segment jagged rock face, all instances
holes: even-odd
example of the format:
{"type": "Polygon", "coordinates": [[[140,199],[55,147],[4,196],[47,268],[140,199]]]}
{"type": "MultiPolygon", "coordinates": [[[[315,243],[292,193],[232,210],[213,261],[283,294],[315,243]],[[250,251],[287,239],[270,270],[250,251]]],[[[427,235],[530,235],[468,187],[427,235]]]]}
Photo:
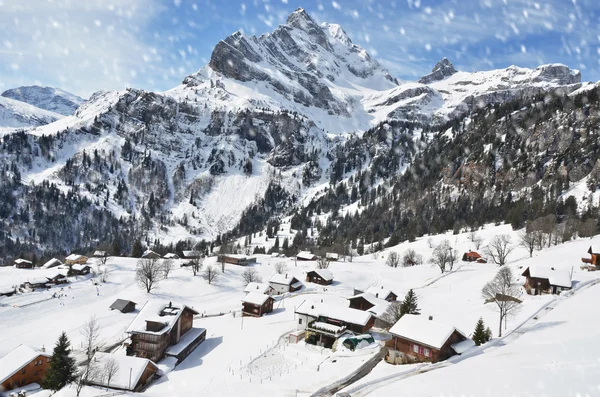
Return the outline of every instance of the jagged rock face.
{"type": "MultiPolygon", "coordinates": [[[[273,33],[257,37],[249,37],[239,32],[218,43],[212,54],[209,67],[222,76],[244,82],[250,81],[267,83],[278,93],[304,106],[314,106],[345,117],[349,116],[345,99],[334,96],[328,85],[340,78],[345,79],[349,77],[360,80],[376,79],[376,84],[390,88],[397,84],[396,80],[361,48],[354,45],[338,25],[326,25],[320,26],[301,8],[290,15],[285,25],[279,26],[273,33]],[[278,73],[269,73],[264,70],[270,69],[278,73]]],[[[192,76],[185,79],[184,84],[195,84],[192,76]]]]}
{"type": "Polygon", "coordinates": [[[540,71],[539,76],[533,79],[533,82],[546,81],[552,81],[558,83],[556,84],[564,85],[580,83],[581,81],[581,73],[575,70],[571,70],[568,66],[556,64],[552,64],[550,65],[546,65],[536,68],[536,71],[540,71]]]}
{"type": "Polygon", "coordinates": [[[10,89],[5,91],[0,96],[24,102],[39,108],[66,116],[72,115],[76,110],[85,101],[82,98],[59,89],[51,87],[28,86],[10,89]]]}
{"type": "Polygon", "coordinates": [[[425,84],[429,84],[435,81],[439,81],[456,73],[457,72],[452,63],[446,58],[444,58],[436,64],[432,70],[432,72],[418,80],[419,83],[425,84]]]}

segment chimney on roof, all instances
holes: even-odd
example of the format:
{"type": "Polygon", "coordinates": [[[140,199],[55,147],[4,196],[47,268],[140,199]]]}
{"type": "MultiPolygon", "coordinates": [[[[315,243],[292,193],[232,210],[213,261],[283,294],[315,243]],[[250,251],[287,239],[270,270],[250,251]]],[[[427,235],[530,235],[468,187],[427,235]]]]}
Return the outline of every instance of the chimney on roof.
{"type": "Polygon", "coordinates": [[[43,346],[42,345],[41,351],[44,352],[46,351],[45,347],[43,346]]]}
{"type": "Polygon", "coordinates": [[[383,291],[384,286],[382,284],[381,288],[383,291]]]}
{"type": "Polygon", "coordinates": [[[314,309],[314,305],[311,305],[311,309],[314,309]]]}
{"type": "Polygon", "coordinates": [[[172,302],[170,300],[168,307],[169,308],[173,307],[172,306],[172,302]]]}
{"type": "Polygon", "coordinates": [[[378,293],[375,294],[376,298],[378,298],[378,293]]]}
{"type": "Polygon", "coordinates": [[[288,278],[288,274],[286,272],[285,277],[286,280],[288,278]]]}
{"type": "Polygon", "coordinates": [[[429,320],[433,320],[433,316],[429,316],[429,320]]]}

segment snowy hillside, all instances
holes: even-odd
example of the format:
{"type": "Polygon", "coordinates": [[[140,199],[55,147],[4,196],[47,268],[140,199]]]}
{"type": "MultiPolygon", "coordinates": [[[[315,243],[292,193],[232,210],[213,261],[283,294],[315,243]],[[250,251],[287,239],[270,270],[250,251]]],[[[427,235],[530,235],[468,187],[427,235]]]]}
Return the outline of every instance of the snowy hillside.
{"type": "MultiPolygon", "coordinates": [[[[207,328],[207,339],[181,364],[171,371],[167,362],[159,363],[166,373],[142,394],[152,396],[169,394],[188,395],[201,390],[203,396],[260,396],[269,393],[279,396],[307,396],[347,378],[376,354],[386,336],[375,331],[377,345],[354,352],[341,348],[334,352],[309,345],[288,343],[287,335],[298,326],[293,311],[304,301],[322,301],[335,307],[346,307],[355,288],[391,289],[402,298],[411,287],[416,292],[421,313],[457,327],[469,336],[480,316],[496,332],[498,317],[489,305],[485,305],[480,293],[482,286],[492,278],[499,268],[495,264],[460,263],[451,271],[441,274],[438,268],[430,265],[431,245],[446,239],[461,253],[474,248],[471,233],[428,236],[390,248],[377,254],[357,257],[351,262],[333,262],[329,268],[334,276],[334,284],[325,286],[305,282],[306,272],[315,268],[316,262],[296,262],[292,259],[258,255],[258,263],[252,266],[265,281],[274,276],[276,263],[285,263],[288,274],[304,281],[305,287],[299,292],[277,297],[274,312],[261,318],[239,317],[244,286],[242,274],[247,268],[227,264],[223,274],[215,257],[206,258],[203,266],[217,265],[220,277],[212,286],[186,268],[178,267],[148,295],[134,283],[136,258],[110,257],[107,262],[108,282],[94,286],[87,276],[70,277],[70,284],[40,291],[19,293],[11,297],[0,297],[0,319],[6,327],[0,342],[0,357],[22,343],[39,348],[52,346],[61,332],[66,331],[73,344],[76,356],[82,358],[80,326],[94,313],[101,326],[100,345],[116,354],[124,354],[120,344],[127,336],[124,332],[137,313],[123,313],[107,310],[116,298],[134,300],[140,309],[148,299],[183,302],[199,312],[193,326],[207,328]],[[412,248],[423,255],[425,264],[406,268],[391,268],[384,263],[391,252],[403,253],[412,248]]],[[[523,279],[517,276],[531,265],[551,266],[573,272],[574,291],[560,295],[529,296],[522,291],[520,297],[523,301],[521,311],[507,322],[506,335],[440,364],[391,365],[381,361],[371,373],[343,389],[353,396],[376,395],[396,395],[398,389],[409,390],[415,395],[474,394],[505,395],[500,383],[514,386],[526,384],[526,390],[535,395],[539,389],[526,379],[546,379],[543,374],[554,370],[557,382],[564,376],[574,377],[578,382],[544,383],[544,387],[583,393],[595,387],[596,351],[586,342],[595,336],[592,304],[598,295],[600,273],[580,270],[579,264],[589,245],[600,246],[600,238],[580,239],[535,252],[532,259],[522,247],[511,253],[508,264],[521,284],[523,279]],[[471,374],[487,369],[475,380],[471,374]],[[537,355],[536,365],[531,365],[531,355],[537,355]],[[506,379],[496,379],[499,373],[506,375],[506,379]],[[487,388],[497,382],[491,393],[487,388]]],[[[0,289],[52,273],[52,269],[36,270],[0,268],[0,289]]],[[[517,234],[508,226],[487,225],[477,232],[484,246],[496,235],[507,234],[516,242],[517,234]]],[[[96,396],[106,390],[87,386],[81,396],[96,396]]],[[[57,396],[75,396],[74,386],[60,391],[57,396]]],[[[45,397],[49,392],[41,391],[35,397],[45,397]]],[[[98,269],[98,261],[92,258],[94,269],[98,269]]]]}
{"type": "Polygon", "coordinates": [[[61,114],[56,113],[39,108],[24,102],[5,97],[0,97],[0,129],[17,128],[39,126],[51,123],[63,117],[61,114]]]}
{"type": "Polygon", "coordinates": [[[57,88],[50,87],[30,86],[25,86],[7,90],[0,94],[3,97],[9,98],[27,103],[41,109],[67,116],[72,115],[75,111],[85,100],[82,98],[57,88]]]}

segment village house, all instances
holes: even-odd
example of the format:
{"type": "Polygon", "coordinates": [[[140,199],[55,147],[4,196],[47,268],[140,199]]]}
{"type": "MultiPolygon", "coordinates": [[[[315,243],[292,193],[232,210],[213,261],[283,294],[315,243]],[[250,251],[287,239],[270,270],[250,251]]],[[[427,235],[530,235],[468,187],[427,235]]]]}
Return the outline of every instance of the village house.
{"type": "Polygon", "coordinates": [[[36,289],[49,288],[50,283],[47,277],[45,277],[39,276],[41,277],[37,277],[31,278],[27,281],[22,284],[21,287],[23,288],[35,290],[36,289]]]}
{"type": "Polygon", "coordinates": [[[109,256],[107,252],[102,250],[98,250],[93,253],[93,257],[100,258],[108,257],[109,256]]]}
{"type": "Polygon", "coordinates": [[[158,367],[152,361],[142,358],[123,355],[100,352],[96,352],[93,358],[95,365],[99,368],[105,368],[110,359],[115,362],[117,367],[116,371],[109,379],[106,375],[93,377],[87,382],[91,385],[101,386],[113,389],[138,392],[143,391],[148,384],[154,379],[158,371],[158,367]]]}
{"type": "Polygon", "coordinates": [[[593,267],[592,271],[593,270],[597,270],[600,266],[600,253],[594,253],[591,246],[590,247],[587,252],[590,254],[590,258],[581,258],[582,262],[593,267]]]}
{"type": "Polygon", "coordinates": [[[470,251],[463,254],[462,260],[468,262],[473,262],[477,261],[482,258],[480,254],[474,251],[470,251]]]}
{"type": "Polygon", "coordinates": [[[528,266],[522,274],[526,279],[524,286],[528,294],[533,295],[539,295],[545,293],[558,294],[563,291],[572,289],[571,273],[565,269],[556,269],[552,267],[537,265],[535,266],[528,266]]]}
{"type": "Polygon", "coordinates": [[[176,357],[178,363],[182,361],[201,343],[206,339],[206,329],[200,328],[193,328],[193,317],[199,313],[186,305],[168,303],[152,300],[147,302],[125,332],[130,335],[131,341],[127,354],[157,362],[166,356],[176,357]]]}
{"type": "Polygon", "coordinates": [[[297,330],[306,330],[306,342],[308,343],[330,348],[337,339],[343,334],[347,332],[352,332],[358,334],[364,334],[373,327],[375,319],[371,313],[346,307],[344,306],[320,302],[304,301],[295,311],[297,319],[297,330]]]}
{"type": "Polygon", "coordinates": [[[386,328],[392,325],[387,323],[384,319],[384,315],[390,304],[390,302],[380,298],[378,298],[374,295],[370,293],[362,293],[349,298],[348,299],[350,308],[363,311],[367,311],[371,313],[376,317],[374,326],[378,328],[386,328]]]}
{"type": "Polygon", "coordinates": [[[183,258],[186,259],[197,259],[202,257],[202,253],[200,251],[194,250],[184,250],[183,252],[182,250],[183,258]]]}
{"type": "Polygon", "coordinates": [[[57,270],[54,274],[48,275],[46,277],[49,283],[56,285],[63,284],[67,284],[68,282],[67,278],[67,274],[65,271],[61,271],[57,270]]]}
{"type": "Polygon", "coordinates": [[[288,274],[274,274],[269,281],[269,285],[273,288],[274,294],[278,295],[283,294],[289,292],[293,292],[297,291],[301,289],[303,285],[299,280],[294,277],[288,277],[288,274]]]}
{"type": "Polygon", "coordinates": [[[256,263],[256,257],[248,257],[243,255],[229,254],[219,254],[217,261],[241,266],[245,266],[256,263]]]}
{"type": "Polygon", "coordinates": [[[316,255],[313,254],[307,251],[300,251],[296,256],[297,261],[316,261],[317,259],[316,255]]]}
{"type": "Polygon", "coordinates": [[[307,272],[306,281],[322,285],[330,285],[333,281],[333,276],[332,272],[327,269],[315,269],[307,272]]]}
{"type": "Polygon", "coordinates": [[[52,258],[52,259],[48,261],[40,268],[45,269],[61,266],[64,264],[61,261],[56,258],[52,258]]]}
{"type": "Polygon", "coordinates": [[[14,266],[15,268],[26,269],[31,269],[34,267],[32,262],[21,258],[14,260],[14,266]]]}
{"type": "Polygon", "coordinates": [[[127,313],[135,311],[136,306],[135,302],[129,300],[117,299],[110,307],[111,310],[117,310],[121,312],[122,313],[127,313]]]}
{"type": "Polygon", "coordinates": [[[377,298],[385,300],[389,302],[397,301],[397,295],[393,291],[389,289],[385,289],[383,285],[378,287],[370,287],[365,290],[359,289],[354,288],[354,296],[363,293],[369,293],[373,295],[377,298]]]}
{"type": "Polygon", "coordinates": [[[68,265],[73,265],[77,264],[80,265],[84,265],[88,262],[88,257],[82,255],[76,254],[71,254],[65,258],[65,264],[68,265]]]}
{"type": "Polygon", "coordinates": [[[326,253],[326,255],[325,256],[328,261],[338,261],[339,259],[339,254],[335,253],[326,253]]]}
{"type": "Polygon", "coordinates": [[[0,391],[6,391],[16,389],[34,383],[40,383],[44,377],[48,368],[51,355],[42,350],[38,350],[24,345],[20,345],[0,359],[0,391]]]}
{"type": "Polygon", "coordinates": [[[260,317],[264,314],[273,312],[273,307],[274,299],[270,296],[262,293],[254,292],[249,292],[242,300],[242,315],[247,316],[260,317]]]}
{"type": "Polygon", "coordinates": [[[141,257],[145,259],[160,259],[161,257],[159,254],[149,249],[145,251],[144,252],[141,257]]]}
{"type": "Polygon", "coordinates": [[[459,354],[474,344],[464,333],[455,327],[435,321],[430,317],[420,315],[406,314],[390,328],[389,332],[393,337],[385,343],[389,353],[387,361],[396,364],[418,362],[436,362],[444,360],[454,355],[459,354]]]}
{"type": "Polygon", "coordinates": [[[60,268],[58,269],[67,269],[69,273],[69,276],[73,276],[86,275],[90,273],[92,268],[88,265],[84,264],[74,264],[72,265],[66,264],[58,267],[60,268]]]}
{"type": "Polygon", "coordinates": [[[177,254],[173,253],[168,253],[163,256],[164,259],[179,259],[179,256],[177,254]]]}
{"type": "Polygon", "coordinates": [[[269,283],[250,282],[245,288],[243,292],[248,293],[254,292],[264,294],[271,295],[275,292],[273,288],[269,283]]]}

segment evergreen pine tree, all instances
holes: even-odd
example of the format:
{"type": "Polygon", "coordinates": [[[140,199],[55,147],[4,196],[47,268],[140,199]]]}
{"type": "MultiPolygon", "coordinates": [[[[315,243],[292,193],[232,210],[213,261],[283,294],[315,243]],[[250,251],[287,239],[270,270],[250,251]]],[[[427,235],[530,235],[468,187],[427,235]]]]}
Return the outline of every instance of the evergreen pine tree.
{"type": "Polygon", "coordinates": [[[67,384],[76,381],[76,364],[75,360],[71,355],[70,342],[65,332],[63,332],[60,336],[55,346],[50,360],[50,364],[46,373],[45,377],[42,382],[43,387],[55,391],[59,390],[67,384]]]}
{"type": "Polygon", "coordinates": [[[416,315],[420,314],[420,309],[418,308],[417,297],[413,290],[411,288],[406,295],[401,305],[401,315],[408,314],[416,314],[416,315]]]}
{"type": "Polygon", "coordinates": [[[483,344],[487,341],[487,336],[485,326],[482,318],[480,316],[480,318],[477,323],[473,334],[472,339],[475,343],[475,345],[479,346],[483,344]]]}
{"type": "Polygon", "coordinates": [[[275,242],[273,247],[275,250],[279,249],[279,239],[280,238],[276,237],[275,242]]]}
{"type": "Polygon", "coordinates": [[[485,340],[486,342],[491,340],[492,338],[492,332],[490,328],[488,326],[485,331],[485,340]]]}
{"type": "Polygon", "coordinates": [[[133,244],[131,252],[131,257],[138,258],[140,258],[143,254],[143,248],[141,243],[140,240],[136,239],[133,244]]]}
{"type": "Polygon", "coordinates": [[[289,247],[289,242],[287,236],[286,239],[285,237],[283,241],[282,248],[283,250],[287,250],[289,247]]]}

